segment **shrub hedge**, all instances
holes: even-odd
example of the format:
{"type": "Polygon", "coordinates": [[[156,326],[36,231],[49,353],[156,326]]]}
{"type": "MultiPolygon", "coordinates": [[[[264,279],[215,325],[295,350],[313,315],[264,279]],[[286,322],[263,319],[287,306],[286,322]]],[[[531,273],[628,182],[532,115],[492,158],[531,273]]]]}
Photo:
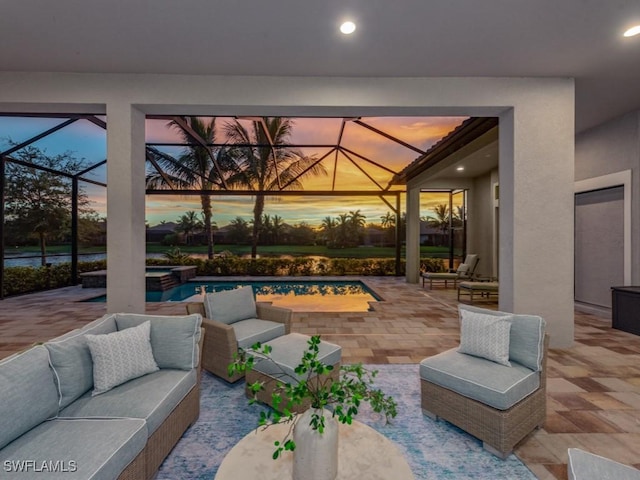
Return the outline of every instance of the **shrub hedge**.
{"type": "MultiPolygon", "coordinates": [[[[182,260],[181,265],[197,265],[197,276],[312,276],[328,276],[357,275],[364,276],[396,276],[395,258],[385,258],[356,259],[350,258],[330,258],[319,260],[307,257],[297,257],[292,259],[278,258],[265,258],[251,259],[234,256],[223,256],[209,260],[190,257],[182,260]]],[[[4,271],[3,296],[10,296],[63,287],[71,285],[71,263],[63,263],[44,267],[7,267],[4,271]]],[[[434,258],[421,258],[421,271],[444,271],[442,259],[434,258]]],[[[106,269],[106,260],[88,262],[78,262],[79,273],[106,269]]],[[[146,261],[147,265],[174,265],[177,263],[169,259],[151,258],[146,261]]],[[[401,259],[400,275],[404,275],[406,267],[404,259],[401,259]]]]}

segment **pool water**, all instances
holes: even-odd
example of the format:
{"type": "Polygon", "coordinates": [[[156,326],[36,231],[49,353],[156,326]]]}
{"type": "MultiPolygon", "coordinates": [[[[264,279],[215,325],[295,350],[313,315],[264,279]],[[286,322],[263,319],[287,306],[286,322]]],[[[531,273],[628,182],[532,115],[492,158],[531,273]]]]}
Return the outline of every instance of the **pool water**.
{"type": "MultiPolygon", "coordinates": [[[[337,281],[318,281],[302,280],[290,281],[196,281],[188,282],[166,291],[146,291],[146,302],[190,301],[195,302],[203,300],[204,293],[235,289],[248,284],[252,287],[257,301],[269,301],[278,306],[289,308],[295,311],[308,312],[316,311],[329,312],[344,312],[367,311],[371,309],[369,302],[381,301],[380,297],[362,282],[357,280],[337,281]]],[[[88,300],[98,302],[107,300],[105,295],[88,300]]]]}

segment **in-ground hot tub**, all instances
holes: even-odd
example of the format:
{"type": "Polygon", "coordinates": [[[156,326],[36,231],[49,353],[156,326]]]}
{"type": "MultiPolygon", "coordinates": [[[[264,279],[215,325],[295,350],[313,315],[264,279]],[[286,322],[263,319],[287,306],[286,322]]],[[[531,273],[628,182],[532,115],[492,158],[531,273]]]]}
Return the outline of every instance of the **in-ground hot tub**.
{"type": "MultiPolygon", "coordinates": [[[[147,266],[145,276],[147,291],[163,291],[168,290],[178,285],[185,283],[196,275],[197,266],[147,266]]],[[[106,270],[98,270],[100,271],[88,272],[80,274],[83,288],[106,288],[106,270]]]]}

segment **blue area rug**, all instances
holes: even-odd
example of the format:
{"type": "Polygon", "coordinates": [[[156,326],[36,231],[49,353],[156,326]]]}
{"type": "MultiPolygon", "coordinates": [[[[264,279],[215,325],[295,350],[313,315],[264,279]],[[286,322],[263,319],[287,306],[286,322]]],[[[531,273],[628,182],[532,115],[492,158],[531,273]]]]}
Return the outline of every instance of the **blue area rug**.
{"type": "MultiPolygon", "coordinates": [[[[420,389],[417,365],[378,365],[371,367],[379,371],[375,385],[394,397],[398,405],[398,415],[391,424],[384,424],[384,418],[366,408],[362,409],[356,419],[375,429],[396,443],[407,459],[416,479],[535,479],[534,475],[512,454],[505,462],[483,450],[480,441],[444,421],[433,421],[422,414],[420,403],[420,389]]],[[[213,479],[225,455],[238,441],[255,428],[260,409],[266,408],[258,405],[249,406],[245,396],[243,381],[232,386],[203,371],[202,382],[201,411],[199,419],[187,432],[160,468],[157,480],[213,479]]]]}

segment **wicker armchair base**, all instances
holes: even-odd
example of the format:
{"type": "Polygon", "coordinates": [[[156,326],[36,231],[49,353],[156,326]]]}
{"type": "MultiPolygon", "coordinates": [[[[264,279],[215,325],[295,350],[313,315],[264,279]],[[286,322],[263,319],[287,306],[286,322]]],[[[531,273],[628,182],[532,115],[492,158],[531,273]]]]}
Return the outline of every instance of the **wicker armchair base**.
{"type": "Polygon", "coordinates": [[[499,410],[422,379],[421,378],[422,408],[424,413],[432,417],[442,418],[483,441],[483,447],[500,458],[504,459],[509,456],[515,446],[536,428],[542,427],[546,416],[546,388],[540,388],[507,410],[499,410]]]}

